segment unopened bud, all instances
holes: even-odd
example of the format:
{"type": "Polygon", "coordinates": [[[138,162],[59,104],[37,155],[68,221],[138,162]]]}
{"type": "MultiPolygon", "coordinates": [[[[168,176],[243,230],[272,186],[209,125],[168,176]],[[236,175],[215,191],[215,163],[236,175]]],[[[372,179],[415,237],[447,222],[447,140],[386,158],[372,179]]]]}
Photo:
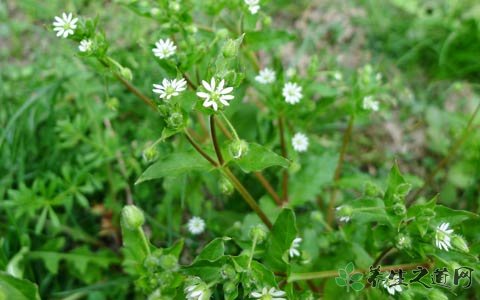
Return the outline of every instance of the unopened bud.
{"type": "Polygon", "coordinates": [[[144,224],[145,220],[144,214],[143,213],[140,209],[133,205],[127,205],[123,207],[122,212],[122,216],[123,224],[128,228],[132,230],[140,227],[144,224]]]}
{"type": "Polygon", "coordinates": [[[262,243],[266,238],[267,236],[267,230],[263,225],[259,224],[252,227],[249,233],[250,238],[253,240],[254,239],[256,239],[258,244],[262,243]]]}
{"type": "Polygon", "coordinates": [[[406,249],[410,249],[411,247],[411,240],[410,236],[404,234],[400,234],[397,236],[396,243],[396,247],[401,250],[406,249]]]}
{"type": "Polygon", "coordinates": [[[157,159],[158,155],[158,150],[155,148],[157,147],[149,147],[143,151],[142,156],[145,162],[148,163],[152,162],[157,159]]]}
{"type": "Polygon", "coordinates": [[[465,240],[462,236],[456,235],[454,235],[451,240],[453,247],[454,247],[462,252],[467,253],[469,252],[469,248],[465,240]]]}
{"type": "Polygon", "coordinates": [[[133,75],[130,69],[125,67],[122,67],[120,70],[120,72],[121,76],[129,81],[131,81],[133,79],[133,75]]]}
{"type": "Polygon", "coordinates": [[[382,193],[382,191],[378,186],[371,182],[367,182],[365,185],[365,190],[364,192],[365,196],[370,197],[381,197],[382,193]]]}
{"type": "Polygon", "coordinates": [[[219,184],[219,188],[222,194],[229,196],[230,195],[234,192],[234,188],[232,184],[227,178],[223,177],[220,180],[219,184]]]}
{"type": "Polygon", "coordinates": [[[178,268],[178,262],[177,258],[173,255],[169,254],[165,255],[162,255],[159,260],[159,263],[161,267],[165,270],[176,271],[178,268]]]}
{"type": "Polygon", "coordinates": [[[234,140],[229,146],[229,150],[231,155],[234,159],[238,159],[244,156],[248,151],[249,146],[247,142],[243,140],[234,140]]]}
{"type": "Polygon", "coordinates": [[[216,31],[216,36],[220,39],[224,39],[228,37],[229,31],[227,29],[223,28],[216,31]]]}
{"type": "Polygon", "coordinates": [[[230,39],[229,39],[224,45],[222,49],[222,53],[224,57],[229,58],[235,57],[237,55],[238,49],[234,40],[230,39]]]}
{"type": "Polygon", "coordinates": [[[405,215],[407,211],[405,205],[401,203],[397,203],[393,205],[393,210],[396,216],[401,216],[405,215]]]}
{"type": "Polygon", "coordinates": [[[223,279],[234,279],[236,275],[236,271],[235,270],[231,265],[227,264],[225,264],[224,266],[223,264],[221,271],[221,275],[223,279]]]}
{"type": "Polygon", "coordinates": [[[182,114],[178,112],[172,112],[166,121],[169,128],[176,129],[180,128],[183,124],[184,119],[182,114]]]}

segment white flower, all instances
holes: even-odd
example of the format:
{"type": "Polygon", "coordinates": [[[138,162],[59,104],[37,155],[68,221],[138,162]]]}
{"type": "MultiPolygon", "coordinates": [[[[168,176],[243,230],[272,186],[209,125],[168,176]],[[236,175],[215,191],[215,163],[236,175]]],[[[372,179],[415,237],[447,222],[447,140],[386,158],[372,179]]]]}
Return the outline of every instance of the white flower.
{"type": "Polygon", "coordinates": [[[274,288],[273,287],[269,289],[265,287],[259,292],[252,292],[251,295],[252,298],[264,300],[287,300],[284,297],[286,293],[284,291],[278,290],[274,288]]]}
{"type": "Polygon", "coordinates": [[[449,251],[450,248],[452,248],[451,243],[451,236],[454,230],[449,228],[450,224],[448,223],[442,223],[436,228],[435,241],[437,248],[438,248],[442,250],[449,251]]]}
{"type": "Polygon", "coordinates": [[[247,5],[249,10],[251,14],[256,14],[259,10],[260,9],[259,2],[261,0],[244,0],[245,4],[247,5]]]}
{"type": "Polygon", "coordinates": [[[292,145],[295,151],[300,152],[304,152],[308,149],[309,143],[309,141],[306,135],[302,133],[297,133],[293,136],[292,141],[292,145]]]}
{"type": "Polygon", "coordinates": [[[63,13],[61,18],[57,16],[56,15],[55,20],[53,23],[54,29],[52,30],[57,31],[57,37],[60,37],[65,38],[69,36],[74,34],[74,30],[75,30],[77,26],[76,24],[78,20],[78,18],[73,18],[72,12],[67,15],[68,14],[64,13],[63,13]]]}
{"type": "Polygon", "coordinates": [[[341,205],[336,208],[336,213],[338,217],[340,222],[348,223],[351,219],[353,212],[353,210],[351,206],[349,205],[341,205]]]}
{"type": "Polygon", "coordinates": [[[276,75],[274,71],[268,68],[264,68],[266,69],[261,70],[257,76],[255,78],[256,81],[262,84],[267,84],[272,83],[275,81],[276,77],[276,75]]]}
{"type": "Polygon", "coordinates": [[[205,222],[202,218],[195,216],[188,221],[187,225],[188,229],[191,234],[196,235],[200,234],[204,231],[205,227],[205,222]]]}
{"type": "Polygon", "coordinates": [[[161,39],[157,42],[155,44],[156,47],[152,49],[153,52],[155,56],[159,57],[161,59],[167,58],[175,54],[176,48],[176,47],[173,42],[173,41],[167,38],[166,40],[161,39]]]}
{"type": "Polygon", "coordinates": [[[392,279],[388,278],[386,279],[383,284],[384,288],[386,288],[389,294],[393,295],[397,292],[402,292],[402,286],[400,285],[399,278],[398,274],[395,274],[392,279]]]}
{"type": "Polygon", "coordinates": [[[80,52],[87,52],[91,51],[93,42],[89,39],[83,39],[80,43],[78,48],[80,52]]]}
{"type": "Polygon", "coordinates": [[[211,293],[206,284],[199,279],[197,280],[193,280],[192,283],[185,288],[184,291],[186,295],[186,300],[206,300],[210,298],[211,294],[211,293]]]}
{"type": "Polygon", "coordinates": [[[295,104],[299,102],[303,96],[302,93],[302,87],[297,84],[298,83],[287,82],[284,86],[282,91],[282,95],[284,96],[286,102],[290,104],[295,104]]]}
{"type": "Polygon", "coordinates": [[[203,107],[213,107],[214,110],[217,111],[219,106],[222,105],[229,106],[229,102],[235,97],[229,94],[233,91],[233,87],[228,87],[224,88],[225,80],[222,79],[217,86],[215,78],[212,77],[210,83],[210,84],[202,79],[202,84],[206,91],[207,92],[197,92],[197,96],[204,99],[203,107]]]}
{"type": "Polygon", "coordinates": [[[342,73],[338,72],[340,71],[335,71],[333,75],[333,76],[335,80],[340,81],[343,79],[342,73]]]}
{"type": "Polygon", "coordinates": [[[363,98],[363,102],[362,105],[363,109],[367,110],[378,111],[379,109],[379,102],[374,100],[373,101],[373,96],[367,96],[363,98]]]}
{"type": "Polygon", "coordinates": [[[182,79],[172,79],[174,80],[163,79],[162,83],[160,84],[153,84],[154,90],[153,88],[153,92],[159,94],[160,98],[168,100],[172,97],[178,96],[180,92],[184,91],[186,89],[186,85],[187,83],[184,78],[180,78],[182,79]]]}
{"type": "Polygon", "coordinates": [[[298,249],[303,238],[297,237],[292,242],[290,249],[288,250],[289,252],[289,256],[292,258],[298,256],[300,256],[300,252],[298,249]]]}

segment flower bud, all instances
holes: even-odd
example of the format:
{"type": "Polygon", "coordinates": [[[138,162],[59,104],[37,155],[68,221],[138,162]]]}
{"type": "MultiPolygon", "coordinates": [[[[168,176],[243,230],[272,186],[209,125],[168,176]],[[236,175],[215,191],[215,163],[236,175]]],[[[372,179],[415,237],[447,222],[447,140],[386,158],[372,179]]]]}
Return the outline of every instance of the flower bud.
{"type": "Polygon", "coordinates": [[[405,234],[399,234],[397,237],[396,242],[396,246],[399,250],[410,249],[411,247],[411,237],[405,234]]]}
{"type": "Polygon", "coordinates": [[[230,294],[234,293],[237,289],[237,287],[235,283],[230,281],[228,282],[227,282],[223,285],[224,293],[226,294],[230,294]]]}
{"type": "Polygon", "coordinates": [[[227,264],[225,264],[224,266],[223,264],[221,271],[221,275],[223,279],[234,279],[236,275],[236,271],[235,270],[231,265],[227,264]]]}
{"type": "Polygon", "coordinates": [[[119,106],[119,102],[118,98],[114,97],[112,97],[107,100],[106,105],[108,108],[114,111],[118,111],[117,110],[119,106]]]}
{"type": "Polygon", "coordinates": [[[142,156],[145,162],[148,163],[152,162],[157,159],[158,155],[158,150],[155,148],[157,147],[149,147],[143,151],[142,156]]]}
{"type": "Polygon", "coordinates": [[[183,124],[184,119],[182,114],[178,112],[175,112],[171,113],[166,122],[167,122],[167,126],[172,129],[176,129],[180,128],[183,124]]]}
{"type": "Polygon", "coordinates": [[[169,254],[165,255],[162,255],[159,260],[159,265],[165,270],[176,271],[178,268],[178,262],[177,258],[173,255],[169,254]]]}
{"type": "Polygon", "coordinates": [[[381,189],[378,186],[371,182],[366,182],[365,186],[364,191],[365,196],[370,197],[381,197],[382,193],[383,193],[381,189]]]}
{"type": "Polygon", "coordinates": [[[230,195],[234,192],[234,188],[231,182],[227,179],[223,177],[220,180],[219,184],[219,188],[222,194],[229,196],[230,195]]]}
{"type": "Polygon", "coordinates": [[[224,39],[228,37],[229,33],[229,31],[227,29],[223,28],[218,30],[217,29],[216,36],[220,39],[224,39]]]}
{"type": "Polygon", "coordinates": [[[345,222],[349,222],[353,214],[353,208],[349,205],[342,205],[336,208],[337,213],[336,214],[340,221],[345,222]]]}
{"type": "Polygon", "coordinates": [[[132,81],[133,77],[133,75],[130,69],[125,67],[122,67],[120,70],[120,72],[121,76],[129,81],[132,81]]]}
{"type": "Polygon", "coordinates": [[[123,207],[122,212],[122,217],[123,223],[127,228],[132,230],[140,228],[144,223],[145,219],[143,212],[140,209],[133,205],[127,205],[123,207]]]}
{"type": "Polygon", "coordinates": [[[399,216],[403,216],[405,215],[407,210],[406,209],[405,205],[402,203],[397,203],[393,205],[393,210],[395,214],[395,215],[399,216]]]}
{"type": "Polygon", "coordinates": [[[229,146],[229,150],[231,155],[234,159],[238,159],[245,155],[248,151],[249,146],[247,142],[243,140],[234,140],[229,146]]]}
{"type": "Polygon", "coordinates": [[[469,248],[465,240],[462,236],[458,235],[454,235],[452,238],[451,242],[453,246],[454,247],[462,252],[467,253],[469,252],[469,248]]]}
{"type": "Polygon", "coordinates": [[[224,45],[222,49],[222,53],[225,58],[232,58],[236,56],[237,56],[238,48],[234,40],[233,39],[229,39],[224,45]]]}
{"type": "Polygon", "coordinates": [[[258,244],[262,243],[266,238],[267,236],[267,231],[265,227],[263,225],[259,224],[252,227],[249,233],[249,235],[252,240],[256,238],[258,244]]]}
{"type": "Polygon", "coordinates": [[[269,26],[270,26],[272,22],[272,18],[269,16],[265,16],[263,19],[263,24],[268,27],[269,26]]]}
{"type": "Polygon", "coordinates": [[[150,255],[146,257],[143,263],[143,266],[148,270],[151,272],[156,272],[160,264],[160,261],[158,256],[154,255],[150,255]]]}

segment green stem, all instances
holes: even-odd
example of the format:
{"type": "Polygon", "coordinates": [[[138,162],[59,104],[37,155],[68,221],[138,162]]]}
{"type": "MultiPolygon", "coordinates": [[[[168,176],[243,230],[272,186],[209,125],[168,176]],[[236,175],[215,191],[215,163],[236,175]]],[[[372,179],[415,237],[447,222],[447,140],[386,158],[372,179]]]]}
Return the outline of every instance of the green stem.
{"type": "MultiPolygon", "coordinates": [[[[278,120],[279,130],[280,140],[281,150],[282,156],[286,159],[288,159],[287,154],[287,148],[285,138],[284,118],[283,116],[279,116],[278,120]]],[[[287,203],[288,201],[288,182],[289,178],[288,169],[284,169],[283,171],[282,182],[282,196],[284,202],[287,203]]]]}
{"type": "Polygon", "coordinates": [[[233,133],[234,137],[236,140],[240,140],[240,139],[234,127],[228,119],[223,112],[222,110],[220,113],[220,114],[223,118],[227,124],[227,125],[232,133],[233,133]]]}
{"type": "Polygon", "coordinates": [[[152,254],[151,253],[149,244],[144,232],[142,228],[143,227],[138,227],[137,229],[140,236],[141,236],[142,242],[146,250],[148,255],[152,254]]]}
{"type": "MultiPolygon", "coordinates": [[[[319,279],[334,277],[339,276],[338,270],[330,270],[326,271],[315,272],[301,273],[291,273],[288,278],[288,282],[302,281],[306,280],[319,279]]],[[[430,262],[420,262],[416,263],[393,265],[385,266],[380,268],[380,272],[388,271],[393,270],[397,270],[402,269],[403,271],[416,269],[419,265],[427,268],[431,268],[432,266],[430,262]]],[[[369,270],[363,269],[357,269],[351,273],[361,273],[365,274],[369,272],[369,270]]]]}
{"type": "Polygon", "coordinates": [[[253,258],[254,253],[257,241],[257,235],[254,235],[254,238],[252,243],[251,252],[249,258],[247,269],[250,269],[252,260],[253,258]]]}
{"type": "Polygon", "coordinates": [[[259,206],[255,201],[251,195],[242,184],[238,179],[231,171],[227,166],[220,169],[225,176],[229,178],[231,182],[247,203],[255,212],[267,227],[271,229],[273,226],[268,218],[259,206]]]}

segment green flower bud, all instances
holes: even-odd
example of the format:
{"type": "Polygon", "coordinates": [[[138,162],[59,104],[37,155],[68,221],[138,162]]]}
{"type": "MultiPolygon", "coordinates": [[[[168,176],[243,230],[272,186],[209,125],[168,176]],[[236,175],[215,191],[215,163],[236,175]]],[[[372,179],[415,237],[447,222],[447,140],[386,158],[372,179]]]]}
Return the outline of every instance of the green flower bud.
{"type": "Polygon", "coordinates": [[[266,26],[270,26],[272,22],[272,18],[269,16],[265,16],[263,19],[263,24],[266,26]]]}
{"type": "Polygon", "coordinates": [[[150,255],[146,257],[143,263],[144,267],[150,272],[156,272],[160,264],[159,256],[158,258],[156,255],[150,255]]]}
{"type": "Polygon", "coordinates": [[[247,142],[243,140],[234,140],[229,146],[229,150],[231,155],[234,159],[238,159],[244,156],[248,151],[249,146],[247,142]]]}
{"type": "Polygon", "coordinates": [[[236,275],[236,271],[235,270],[231,265],[227,264],[225,264],[224,266],[223,264],[221,271],[221,275],[223,279],[234,279],[236,275]]]}
{"type": "Polygon", "coordinates": [[[249,235],[252,240],[256,238],[258,244],[262,243],[266,238],[267,236],[267,229],[261,224],[260,224],[253,226],[250,230],[249,235]]]}
{"type": "Polygon", "coordinates": [[[129,81],[132,81],[133,77],[133,75],[130,69],[125,67],[122,67],[120,70],[120,72],[121,76],[129,81]]]}
{"type": "Polygon", "coordinates": [[[184,119],[182,114],[178,112],[175,112],[171,113],[166,122],[167,122],[167,126],[172,129],[177,129],[181,127],[183,125],[184,119]]]}
{"type": "Polygon", "coordinates": [[[230,294],[234,293],[237,289],[237,285],[233,282],[229,281],[230,282],[226,282],[223,286],[224,292],[226,294],[230,294]]]}
{"type": "Polygon", "coordinates": [[[365,186],[364,191],[365,196],[370,197],[381,197],[383,193],[381,189],[378,186],[371,182],[366,182],[365,186]]]}
{"type": "Polygon", "coordinates": [[[145,222],[145,218],[143,213],[140,209],[133,205],[127,205],[123,207],[121,216],[122,218],[123,223],[128,229],[132,230],[140,228],[144,223],[145,222]]]}
{"type": "Polygon", "coordinates": [[[114,97],[112,97],[107,100],[106,105],[108,108],[114,111],[117,111],[119,106],[119,102],[118,98],[114,97]]]}
{"type": "Polygon", "coordinates": [[[158,150],[155,148],[157,147],[148,147],[148,148],[144,150],[142,154],[143,158],[147,164],[157,159],[158,155],[158,150]]]}
{"type": "Polygon", "coordinates": [[[411,247],[411,241],[412,243],[410,236],[409,236],[405,234],[399,234],[396,239],[396,247],[401,250],[408,249],[412,248],[411,247]]]}
{"type": "Polygon", "coordinates": [[[222,51],[223,56],[226,58],[232,58],[237,56],[238,52],[238,48],[234,40],[233,39],[229,39],[223,46],[222,51]]]}
{"type": "Polygon", "coordinates": [[[165,255],[162,255],[159,260],[159,263],[162,268],[166,270],[174,271],[178,270],[178,262],[177,258],[173,255],[169,254],[165,255]]]}
{"type": "Polygon", "coordinates": [[[462,252],[467,253],[469,252],[469,248],[465,240],[462,236],[458,235],[454,235],[451,240],[453,247],[461,251],[462,252]]]}
{"type": "Polygon", "coordinates": [[[289,170],[291,173],[295,173],[297,172],[301,169],[301,165],[296,161],[294,161],[290,164],[289,169],[289,170]]]}
{"type": "Polygon", "coordinates": [[[402,203],[397,203],[393,205],[393,210],[396,216],[401,216],[405,215],[407,210],[406,209],[405,205],[402,203]]]}
{"type": "Polygon", "coordinates": [[[217,30],[216,34],[217,38],[222,39],[224,39],[228,37],[229,33],[229,31],[227,29],[223,28],[218,30],[217,30]]]}
{"type": "Polygon", "coordinates": [[[222,194],[229,196],[230,195],[234,192],[234,188],[232,184],[229,180],[224,177],[223,176],[220,180],[219,184],[219,188],[222,194]]]}

